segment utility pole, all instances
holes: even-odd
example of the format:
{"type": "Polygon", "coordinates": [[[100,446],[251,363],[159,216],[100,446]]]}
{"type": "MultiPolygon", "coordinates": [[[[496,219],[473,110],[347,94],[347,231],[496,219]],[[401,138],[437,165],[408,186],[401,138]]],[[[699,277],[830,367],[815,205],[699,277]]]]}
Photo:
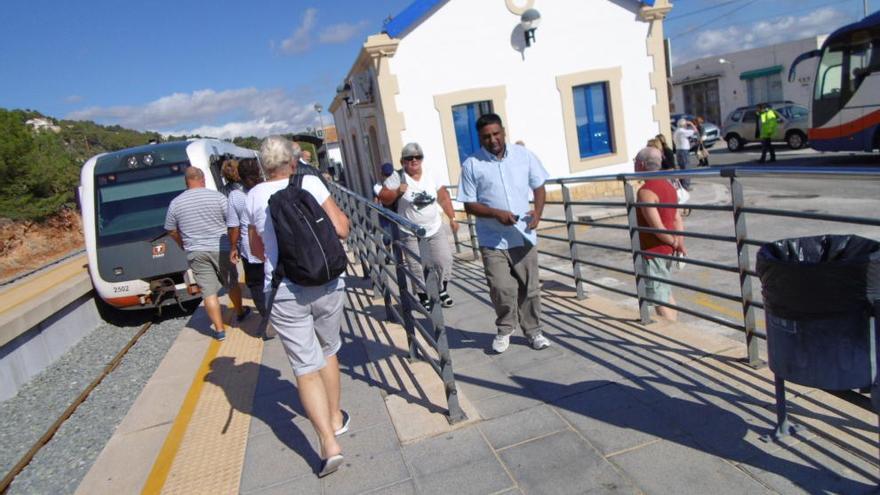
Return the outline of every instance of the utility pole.
{"type": "Polygon", "coordinates": [[[867,17],[868,15],[868,0],[863,0],[863,3],[864,17],[867,17]]]}

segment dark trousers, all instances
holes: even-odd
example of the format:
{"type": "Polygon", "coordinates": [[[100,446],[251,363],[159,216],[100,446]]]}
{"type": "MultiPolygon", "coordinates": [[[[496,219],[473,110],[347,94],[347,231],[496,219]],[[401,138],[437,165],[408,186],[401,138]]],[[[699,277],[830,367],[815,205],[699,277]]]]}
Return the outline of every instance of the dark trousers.
{"type": "Polygon", "coordinates": [[[251,263],[242,257],[242,263],[244,267],[245,277],[245,283],[251,293],[251,297],[257,310],[260,315],[265,315],[264,273],[264,263],[251,263]]]}
{"type": "Polygon", "coordinates": [[[766,158],[766,155],[769,149],[770,159],[771,162],[776,160],[775,153],[772,143],[770,138],[766,138],[761,140],[762,148],[762,152],[761,157],[759,161],[764,162],[766,158]]]}

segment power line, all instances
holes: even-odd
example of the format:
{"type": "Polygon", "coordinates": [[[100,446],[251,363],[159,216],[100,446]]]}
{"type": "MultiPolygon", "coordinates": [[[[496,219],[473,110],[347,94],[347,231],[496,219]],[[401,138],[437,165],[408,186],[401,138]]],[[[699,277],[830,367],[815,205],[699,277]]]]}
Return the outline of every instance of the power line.
{"type": "Polygon", "coordinates": [[[745,0],[728,0],[718,4],[707,7],[690,12],[684,13],[679,15],[675,15],[666,19],[666,21],[672,21],[676,20],[701,13],[723,7],[730,4],[745,0]]]}
{"type": "Polygon", "coordinates": [[[675,39],[689,34],[720,20],[725,18],[734,13],[738,10],[752,4],[758,0],[750,0],[745,4],[729,11],[728,11],[721,15],[713,18],[705,22],[687,30],[674,36],[670,37],[670,39],[675,39]]]}
{"type": "MultiPolygon", "coordinates": [[[[755,2],[757,0],[752,0],[747,3],[723,14],[695,27],[669,37],[670,41],[671,40],[688,35],[706,26],[724,18],[740,9],[745,7],[755,2]]],[[[767,18],[766,14],[760,16],[749,18],[736,23],[730,24],[727,27],[737,26],[758,20],[767,18]]],[[[813,8],[814,10],[820,8],[854,1],[852,0],[836,0],[817,5],[813,8]]],[[[782,15],[777,17],[783,17],[782,15]]]]}

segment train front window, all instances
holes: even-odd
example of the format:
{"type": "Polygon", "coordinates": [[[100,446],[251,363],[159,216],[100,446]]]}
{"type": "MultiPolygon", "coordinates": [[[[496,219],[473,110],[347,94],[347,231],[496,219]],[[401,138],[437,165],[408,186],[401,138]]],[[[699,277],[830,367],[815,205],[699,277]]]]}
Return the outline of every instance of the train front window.
{"type": "Polygon", "coordinates": [[[105,246],[119,244],[139,240],[149,240],[163,233],[165,216],[170,201],[185,189],[184,171],[189,164],[174,164],[160,167],[100,175],[96,177],[97,189],[97,218],[98,246],[105,246]]]}

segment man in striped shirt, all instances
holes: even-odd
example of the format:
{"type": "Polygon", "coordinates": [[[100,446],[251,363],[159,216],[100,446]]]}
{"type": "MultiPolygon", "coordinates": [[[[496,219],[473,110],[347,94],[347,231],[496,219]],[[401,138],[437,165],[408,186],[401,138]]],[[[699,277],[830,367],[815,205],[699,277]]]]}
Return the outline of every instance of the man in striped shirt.
{"type": "Polygon", "coordinates": [[[230,298],[241,322],[248,313],[242,305],[241,294],[236,267],[229,262],[230,245],[226,226],[227,199],[222,193],[205,188],[205,175],[198,167],[189,166],[185,173],[187,189],[171,201],[167,212],[164,226],[171,236],[186,252],[189,266],[202,293],[206,310],[215,329],[214,336],[219,340],[224,340],[226,335],[219,301],[218,293],[224,285],[228,288],[230,298]]]}

